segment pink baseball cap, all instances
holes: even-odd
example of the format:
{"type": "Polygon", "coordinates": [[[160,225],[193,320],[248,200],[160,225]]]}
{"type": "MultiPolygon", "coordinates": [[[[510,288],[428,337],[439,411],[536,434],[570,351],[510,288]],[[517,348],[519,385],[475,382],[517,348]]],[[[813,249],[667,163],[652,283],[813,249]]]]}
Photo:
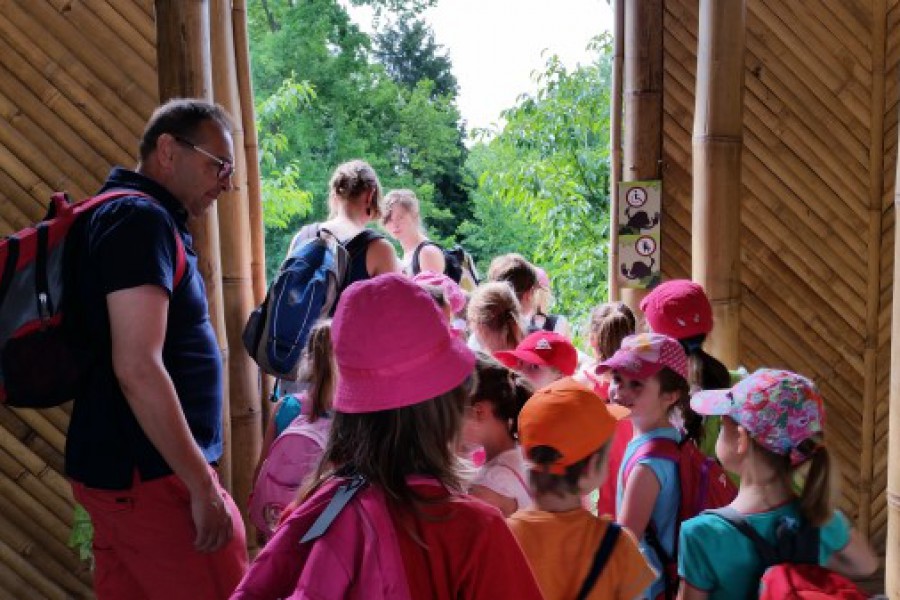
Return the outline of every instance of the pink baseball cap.
{"type": "Polygon", "coordinates": [[[462,311],[466,304],[466,298],[465,294],[457,283],[452,279],[444,274],[427,271],[421,271],[411,279],[418,284],[422,284],[437,287],[442,289],[445,298],[450,306],[453,313],[458,313],[462,311]]]}
{"type": "Polygon", "coordinates": [[[444,316],[428,292],[402,274],[390,273],[352,284],[341,294],[332,324],[333,347],[339,374],[333,405],[335,410],[344,413],[367,413],[400,408],[426,401],[451,390],[462,383],[474,371],[475,355],[463,341],[449,331],[444,316]]]}
{"type": "Polygon", "coordinates": [[[692,396],[691,407],[698,413],[704,415],[724,415],[730,417],[747,431],[751,438],[769,451],[782,456],[790,456],[792,464],[796,465],[805,461],[821,444],[825,418],[824,404],[821,396],[814,383],[804,376],[785,370],[759,369],[729,389],[701,391],[692,396]]]}
{"type": "Polygon", "coordinates": [[[655,332],[667,335],[679,340],[708,334],[713,328],[712,306],[702,286],[690,280],[681,279],[664,282],[652,290],[640,303],[640,308],[644,313],[651,329],[655,332]]]}
{"type": "Polygon", "coordinates": [[[497,352],[493,355],[507,367],[515,368],[519,360],[532,364],[554,367],[560,371],[563,375],[570,376],[575,372],[578,360],[577,351],[569,340],[556,332],[540,331],[531,334],[524,338],[514,350],[497,352]]]}
{"type": "Polygon", "coordinates": [[[602,362],[596,367],[595,372],[600,374],[613,370],[620,371],[631,377],[638,379],[644,379],[652,376],[659,372],[662,368],[667,367],[685,379],[689,378],[687,357],[683,348],[677,340],[669,336],[657,333],[643,333],[628,336],[623,340],[619,350],[610,358],[602,362]]]}

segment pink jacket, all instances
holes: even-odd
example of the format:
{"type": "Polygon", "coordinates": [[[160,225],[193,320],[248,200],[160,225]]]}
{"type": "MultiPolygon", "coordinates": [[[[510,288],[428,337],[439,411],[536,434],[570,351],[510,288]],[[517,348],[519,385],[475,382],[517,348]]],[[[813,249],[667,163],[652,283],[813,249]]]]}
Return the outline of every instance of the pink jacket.
{"type": "Polygon", "coordinates": [[[345,480],[333,479],[326,483],[287,518],[256,559],[232,596],[231,600],[322,600],[338,598],[376,600],[411,600],[402,558],[394,527],[383,493],[373,486],[365,486],[341,512],[324,535],[313,542],[301,544],[301,540],[345,480]]]}

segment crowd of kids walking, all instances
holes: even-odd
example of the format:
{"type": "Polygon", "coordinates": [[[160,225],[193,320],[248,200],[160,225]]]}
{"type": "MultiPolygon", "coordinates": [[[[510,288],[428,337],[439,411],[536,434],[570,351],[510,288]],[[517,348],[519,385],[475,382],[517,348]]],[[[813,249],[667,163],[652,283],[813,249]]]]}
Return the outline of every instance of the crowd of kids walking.
{"type": "Polygon", "coordinates": [[[482,284],[464,291],[446,253],[426,238],[412,192],[392,192],[382,201],[375,182],[344,198],[328,227],[346,240],[358,234],[340,216],[357,213],[356,229],[377,218],[404,250],[395,264],[386,244],[363,262],[362,275],[342,292],[332,319],[319,321],[308,336],[299,379],[273,410],[249,508],[264,545],[232,598],[545,598],[549,600],[632,598],[737,599],[780,594],[776,586],[852,586],[840,577],[865,578],[878,567],[872,548],[832,505],[831,459],[825,442],[824,401],[810,378],[785,370],[731,371],[702,348],[714,325],[709,301],[700,285],[684,280],[663,282],[641,302],[642,320],[618,301],[595,307],[587,329],[587,353],[572,345],[569,322],[548,310],[548,275],[516,253],[495,257],[482,284]]]}

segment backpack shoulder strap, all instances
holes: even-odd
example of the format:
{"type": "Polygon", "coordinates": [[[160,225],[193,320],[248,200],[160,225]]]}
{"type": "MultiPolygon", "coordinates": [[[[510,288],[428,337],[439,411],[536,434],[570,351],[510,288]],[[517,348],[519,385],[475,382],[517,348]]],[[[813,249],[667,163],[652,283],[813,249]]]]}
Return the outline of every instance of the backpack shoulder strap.
{"type": "MultiPolygon", "coordinates": [[[[138,197],[147,199],[162,208],[160,202],[150,194],[138,190],[121,188],[112,188],[82,202],[81,211],[88,211],[103,203],[120,198],[131,197],[138,197]]],[[[173,230],[176,249],[176,259],[173,277],[173,293],[183,280],[187,267],[187,259],[184,244],[173,220],[169,217],[173,230]]],[[[168,211],[163,208],[167,215],[168,211]]]]}
{"type": "Polygon", "coordinates": [[[303,536],[299,543],[304,544],[313,541],[325,534],[330,526],[360,489],[367,485],[366,479],[361,476],[355,476],[339,487],[328,504],[312,525],[303,536]]]}
{"type": "Polygon", "coordinates": [[[666,438],[654,438],[649,440],[641,446],[634,452],[625,465],[623,472],[623,484],[626,483],[634,467],[644,458],[658,458],[671,461],[677,463],[680,456],[680,449],[678,443],[673,440],[666,438]]]}
{"type": "MultiPolygon", "coordinates": [[[[443,252],[443,248],[438,244],[430,240],[425,240],[418,245],[414,250],[410,266],[411,268],[412,275],[416,275],[421,271],[420,258],[421,251],[427,246],[431,245],[436,247],[443,252]]],[[[446,262],[446,255],[445,260],[446,262]]]]}
{"type": "Polygon", "coordinates": [[[744,516],[732,507],[728,506],[722,508],[704,511],[700,514],[709,514],[717,517],[727,522],[731,525],[752,542],[757,553],[766,568],[776,564],[782,561],[777,548],[766,540],[752,527],[744,516]]]}
{"type": "Polygon", "coordinates": [[[585,600],[593,589],[606,564],[608,563],[621,532],[621,526],[614,522],[610,521],[602,539],[594,556],[589,572],[582,585],[577,596],[577,600],[585,600]]]}
{"type": "Polygon", "coordinates": [[[552,332],[555,331],[556,326],[559,319],[559,315],[553,314],[545,315],[545,321],[543,326],[543,330],[552,332]]]}
{"type": "Polygon", "coordinates": [[[385,236],[371,229],[364,228],[361,232],[348,241],[342,244],[350,256],[351,260],[357,256],[362,252],[364,252],[370,243],[385,236]]]}

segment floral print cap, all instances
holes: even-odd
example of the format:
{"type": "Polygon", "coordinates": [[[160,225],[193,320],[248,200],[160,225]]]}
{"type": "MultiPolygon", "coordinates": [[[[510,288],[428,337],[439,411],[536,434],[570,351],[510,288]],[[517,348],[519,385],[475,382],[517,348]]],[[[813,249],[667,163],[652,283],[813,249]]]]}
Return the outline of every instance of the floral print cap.
{"type": "Polygon", "coordinates": [[[759,369],[729,389],[697,392],[691,399],[691,407],[701,415],[727,415],[741,425],[755,441],[768,450],[782,456],[790,456],[792,464],[797,465],[808,459],[820,444],[824,426],[825,414],[823,400],[814,383],[806,377],[786,370],[759,369]]]}
{"type": "Polygon", "coordinates": [[[658,373],[662,368],[667,367],[687,380],[687,357],[683,348],[679,342],[673,338],[666,335],[655,333],[643,333],[628,336],[623,340],[620,349],[610,358],[600,363],[595,370],[598,375],[613,370],[620,371],[635,379],[645,379],[658,373]]]}

